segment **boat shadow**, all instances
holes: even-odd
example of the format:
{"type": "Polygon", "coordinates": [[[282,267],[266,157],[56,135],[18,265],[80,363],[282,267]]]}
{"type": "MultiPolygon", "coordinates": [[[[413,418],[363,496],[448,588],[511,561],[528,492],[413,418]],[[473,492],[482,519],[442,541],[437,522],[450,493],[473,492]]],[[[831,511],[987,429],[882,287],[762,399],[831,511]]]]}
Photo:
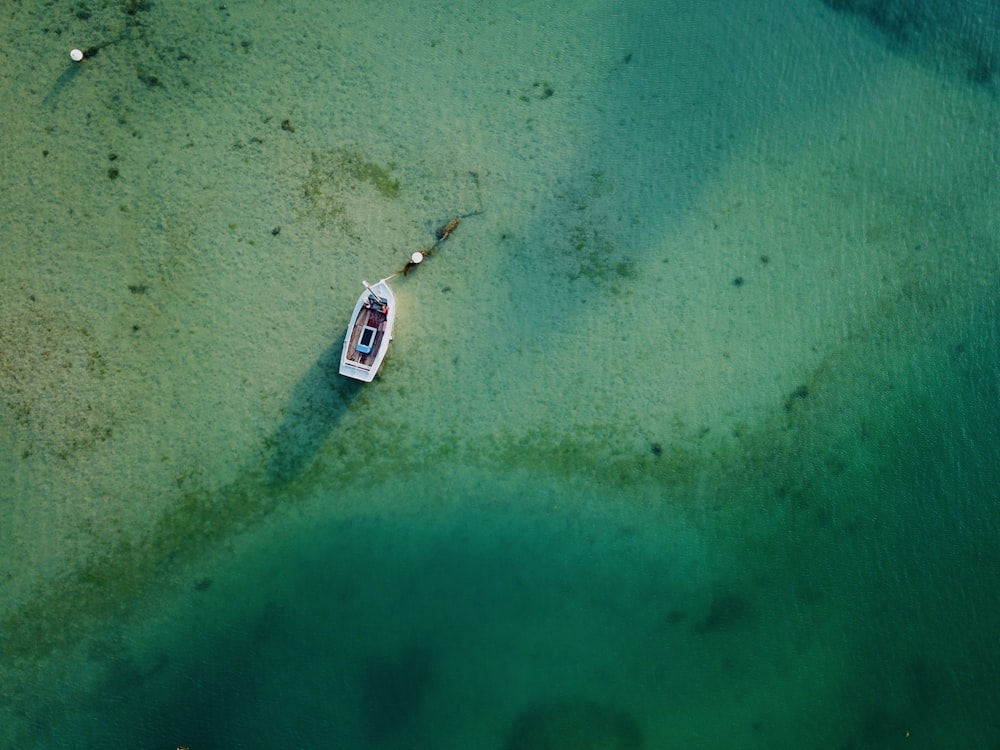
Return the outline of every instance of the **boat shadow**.
{"type": "Polygon", "coordinates": [[[294,480],[311,464],[316,454],[361,391],[363,382],[340,376],[339,367],[343,336],[335,339],[302,376],[291,391],[281,422],[266,442],[268,454],[265,461],[263,482],[270,485],[281,485],[294,480]]]}

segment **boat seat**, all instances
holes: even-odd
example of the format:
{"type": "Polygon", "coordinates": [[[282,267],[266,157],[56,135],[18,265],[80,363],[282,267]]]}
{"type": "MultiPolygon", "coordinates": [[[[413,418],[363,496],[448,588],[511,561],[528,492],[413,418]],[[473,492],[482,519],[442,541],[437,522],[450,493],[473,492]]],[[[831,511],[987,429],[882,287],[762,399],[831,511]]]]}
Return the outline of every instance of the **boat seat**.
{"type": "Polygon", "coordinates": [[[372,351],[378,330],[376,328],[366,325],[362,330],[359,340],[356,345],[356,350],[363,354],[368,354],[372,351]]]}

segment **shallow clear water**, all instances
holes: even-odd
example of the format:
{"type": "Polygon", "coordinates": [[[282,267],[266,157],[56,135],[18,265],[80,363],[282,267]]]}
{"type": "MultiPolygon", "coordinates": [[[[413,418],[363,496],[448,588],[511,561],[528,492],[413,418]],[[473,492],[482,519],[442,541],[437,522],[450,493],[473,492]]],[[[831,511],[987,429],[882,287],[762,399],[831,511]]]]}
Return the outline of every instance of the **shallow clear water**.
{"type": "Polygon", "coordinates": [[[608,4],[596,1],[482,8],[470,3],[222,5],[57,4],[3,10],[0,178],[0,447],[0,747],[607,748],[991,747],[997,743],[998,386],[997,89],[991,71],[997,21],[970,3],[958,24],[929,5],[892,26],[823,5],[608,4]],[[451,217],[471,213],[415,274],[392,281],[400,307],[395,340],[376,383],[361,386],[336,375],[341,337],[362,280],[391,275],[451,217]],[[73,68],[70,47],[99,50],[73,68]]]}

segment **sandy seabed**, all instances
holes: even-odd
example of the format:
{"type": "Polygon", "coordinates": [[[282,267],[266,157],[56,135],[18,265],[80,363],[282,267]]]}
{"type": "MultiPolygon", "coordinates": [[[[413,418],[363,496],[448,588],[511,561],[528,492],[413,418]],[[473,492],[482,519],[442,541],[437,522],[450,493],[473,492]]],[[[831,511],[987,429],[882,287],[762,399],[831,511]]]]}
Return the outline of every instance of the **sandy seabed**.
{"type": "Polygon", "coordinates": [[[12,3],[0,13],[0,477],[0,747],[360,747],[549,749],[571,747],[981,747],[996,744],[996,534],[998,343],[997,89],[987,61],[951,38],[895,36],[825,5],[592,2],[479,6],[471,3],[311,4],[12,3]],[[393,281],[400,307],[395,340],[378,381],[362,388],[335,375],[341,337],[362,280],[391,275],[450,218],[477,211],[413,275],[393,281]],[[67,55],[74,45],[94,53],[78,66],[67,55]]]}

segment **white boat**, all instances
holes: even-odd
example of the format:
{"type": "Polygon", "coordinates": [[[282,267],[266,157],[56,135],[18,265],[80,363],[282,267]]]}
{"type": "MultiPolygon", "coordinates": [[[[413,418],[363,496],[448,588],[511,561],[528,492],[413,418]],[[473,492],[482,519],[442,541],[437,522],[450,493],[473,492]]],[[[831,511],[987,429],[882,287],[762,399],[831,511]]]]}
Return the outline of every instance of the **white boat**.
{"type": "Polygon", "coordinates": [[[364,281],[365,290],[358,299],[344,340],[339,371],[341,375],[371,383],[382,363],[391,340],[396,309],[394,295],[385,278],[376,283],[371,285],[364,281]]]}

